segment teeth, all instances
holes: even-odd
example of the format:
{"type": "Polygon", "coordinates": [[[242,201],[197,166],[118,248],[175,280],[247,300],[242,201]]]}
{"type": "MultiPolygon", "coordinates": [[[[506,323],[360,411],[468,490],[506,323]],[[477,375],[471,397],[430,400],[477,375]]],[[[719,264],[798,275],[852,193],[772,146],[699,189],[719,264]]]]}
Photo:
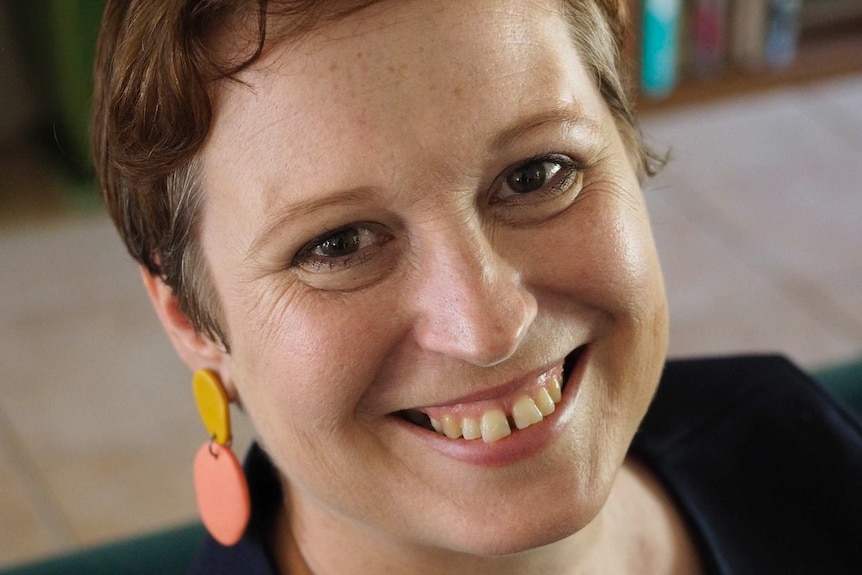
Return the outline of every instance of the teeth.
{"type": "Polygon", "coordinates": [[[511,430],[506,416],[502,410],[498,409],[492,409],[485,412],[481,420],[481,432],[482,438],[485,443],[491,443],[503,438],[511,434],[511,430]]]}
{"type": "Polygon", "coordinates": [[[527,396],[523,396],[517,401],[513,407],[512,414],[515,425],[519,430],[530,426],[543,420],[543,415],[533,400],[527,396]]]}
{"type": "Polygon", "coordinates": [[[461,421],[461,426],[464,438],[468,440],[474,440],[482,437],[481,427],[478,421],[470,418],[466,418],[461,421]]]}
{"type": "Polygon", "coordinates": [[[460,423],[452,416],[447,415],[442,418],[442,426],[443,432],[449,439],[456,439],[461,437],[462,432],[460,423]]]}
{"type": "Polygon", "coordinates": [[[562,380],[561,376],[554,375],[551,379],[548,390],[551,397],[554,403],[559,403],[562,398],[562,380]]]}
{"type": "Polygon", "coordinates": [[[432,417],[430,419],[433,429],[438,433],[443,434],[443,429],[442,422],[432,417]]]}
{"type": "Polygon", "coordinates": [[[547,416],[554,412],[556,404],[546,388],[540,388],[534,400],[536,406],[543,416],[547,416]]]}
{"type": "Polygon", "coordinates": [[[485,412],[479,421],[473,418],[467,417],[460,420],[451,415],[444,415],[440,420],[429,416],[431,425],[436,432],[451,439],[463,438],[467,440],[475,440],[481,437],[485,443],[491,443],[510,435],[512,431],[510,420],[519,431],[540,422],[555,411],[557,405],[562,399],[562,377],[557,374],[547,380],[547,387],[539,387],[533,398],[525,395],[518,399],[512,407],[511,417],[507,417],[502,409],[493,408],[485,412]]]}

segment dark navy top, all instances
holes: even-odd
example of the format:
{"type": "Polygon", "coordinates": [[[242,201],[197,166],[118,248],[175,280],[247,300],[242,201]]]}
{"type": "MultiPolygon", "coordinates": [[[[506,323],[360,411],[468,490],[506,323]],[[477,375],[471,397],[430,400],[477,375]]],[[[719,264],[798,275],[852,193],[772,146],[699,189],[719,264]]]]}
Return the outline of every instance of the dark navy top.
{"type": "MultiPolygon", "coordinates": [[[[778,356],[755,356],[668,362],[656,396],[629,450],[658,476],[676,502],[697,543],[707,574],[720,575],[862,574],[862,424],[795,366],[778,356]]],[[[250,452],[245,465],[252,494],[253,515],[249,530],[237,545],[227,548],[207,537],[189,574],[193,575],[277,575],[264,540],[274,511],[282,500],[276,473],[265,454],[256,445],[250,452]]]]}

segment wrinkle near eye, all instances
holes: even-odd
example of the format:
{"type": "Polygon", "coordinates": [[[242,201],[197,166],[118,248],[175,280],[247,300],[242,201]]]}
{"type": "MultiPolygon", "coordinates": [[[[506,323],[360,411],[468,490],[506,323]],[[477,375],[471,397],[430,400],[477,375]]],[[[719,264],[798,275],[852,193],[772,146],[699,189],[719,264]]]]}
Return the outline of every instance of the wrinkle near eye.
{"type": "Polygon", "coordinates": [[[241,315],[246,318],[267,318],[267,321],[259,322],[252,331],[255,335],[262,350],[279,342],[281,326],[288,325],[289,317],[293,309],[301,308],[304,304],[304,295],[297,281],[286,281],[282,278],[270,277],[263,283],[255,287],[250,293],[243,290],[237,290],[246,293],[245,307],[241,311],[241,315]]]}

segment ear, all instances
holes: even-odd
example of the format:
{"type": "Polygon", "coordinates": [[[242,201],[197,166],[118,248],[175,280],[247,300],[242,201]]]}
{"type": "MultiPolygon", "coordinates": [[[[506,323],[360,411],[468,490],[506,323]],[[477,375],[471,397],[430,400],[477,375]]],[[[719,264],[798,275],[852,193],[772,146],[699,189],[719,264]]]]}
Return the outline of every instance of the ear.
{"type": "Polygon", "coordinates": [[[145,267],[141,266],[140,270],[144,285],[158,317],[168,337],[181,360],[194,372],[200,369],[210,369],[218,374],[231,401],[236,401],[236,393],[230,373],[230,357],[222,344],[197,331],[188,317],[180,308],[179,301],[172,288],[165,284],[160,277],[152,275],[145,267]]]}

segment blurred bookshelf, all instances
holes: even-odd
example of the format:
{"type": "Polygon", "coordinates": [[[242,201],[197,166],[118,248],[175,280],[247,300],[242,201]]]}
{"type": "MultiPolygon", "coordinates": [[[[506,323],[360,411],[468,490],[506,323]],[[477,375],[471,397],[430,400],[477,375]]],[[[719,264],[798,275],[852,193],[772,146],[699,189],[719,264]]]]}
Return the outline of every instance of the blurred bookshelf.
{"type": "Polygon", "coordinates": [[[644,84],[649,47],[644,36],[634,39],[636,46],[633,50],[639,60],[637,75],[639,90],[638,106],[641,111],[661,110],[762,91],[781,86],[805,84],[844,75],[862,72],[862,0],[719,0],[633,0],[631,5],[642,24],[641,34],[649,33],[648,11],[653,8],[649,3],[663,4],[662,9],[679,8],[674,25],[678,36],[672,46],[675,52],[673,86],[664,93],[651,94],[644,84]],[[779,16],[786,20],[780,24],[786,28],[779,58],[773,53],[770,60],[766,53],[774,26],[768,19],[776,17],[774,3],[791,8],[779,16]],[[748,28],[748,54],[741,54],[733,42],[740,42],[740,26],[748,28]],[[706,51],[696,46],[708,25],[715,28],[705,34],[711,44],[706,51]],[[705,28],[698,20],[704,16],[699,10],[712,10],[705,28]],[[712,59],[706,66],[703,62],[703,51],[712,59]],[[750,38],[752,31],[761,35],[750,38]]]}

